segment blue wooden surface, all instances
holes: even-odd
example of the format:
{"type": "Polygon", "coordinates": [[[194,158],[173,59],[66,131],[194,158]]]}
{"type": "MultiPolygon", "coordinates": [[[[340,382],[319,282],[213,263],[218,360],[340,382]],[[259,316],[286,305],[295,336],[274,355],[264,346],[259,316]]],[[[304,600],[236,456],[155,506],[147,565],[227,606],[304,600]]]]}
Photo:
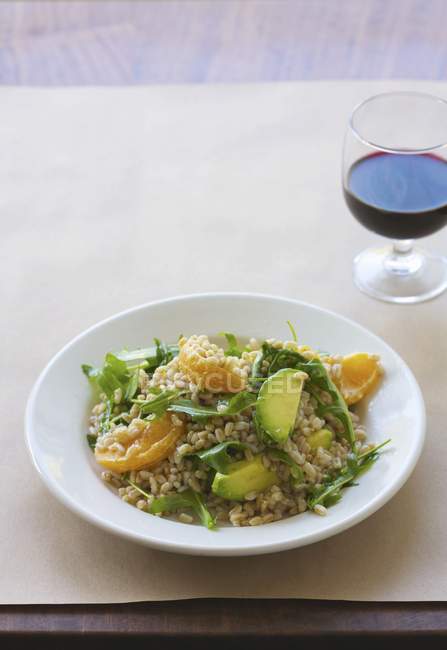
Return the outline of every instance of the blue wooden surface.
{"type": "Polygon", "coordinates": [[[148,1],[82,0],[13,1],[0,2],[0,84],[127,84],[201,82],[235,82],[303,79],[366,78],[408,78],[447,79],[447,0],[152,0],[148,1]]]}

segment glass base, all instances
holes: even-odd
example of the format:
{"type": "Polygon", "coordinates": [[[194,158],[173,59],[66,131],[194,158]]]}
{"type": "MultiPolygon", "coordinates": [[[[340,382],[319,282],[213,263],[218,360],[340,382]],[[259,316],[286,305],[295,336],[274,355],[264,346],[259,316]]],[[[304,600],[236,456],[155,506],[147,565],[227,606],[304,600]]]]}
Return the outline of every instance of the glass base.
{"type": "Polygon", "coordinates": [[[406,254],[396,254],[396,247],[390,246],[379,248],[371,248],[362,252],[354,259],[353,270],[355,283],[361,291],[379,300],[396,303],[416,303],[428,300],[437,296],[447,289],[447,258],[429,253],[417,248],[409,249],[406,254]]]}

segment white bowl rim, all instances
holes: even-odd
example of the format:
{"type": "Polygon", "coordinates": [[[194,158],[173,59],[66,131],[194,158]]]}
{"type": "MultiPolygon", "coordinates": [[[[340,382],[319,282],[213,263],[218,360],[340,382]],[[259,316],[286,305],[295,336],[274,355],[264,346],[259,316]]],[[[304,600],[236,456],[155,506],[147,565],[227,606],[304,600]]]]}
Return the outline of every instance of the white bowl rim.
{"type": "Polygon", "coordinates": [[[278,295],[253,292],[207,292],[184,294],[148,302],[127,309],[110,316],[94,324],[73,338],[56,353],[40,373],[31,391],[27,402],[24,421],[26,445],[33,464],[46,487],[63,505],[82,518],[106,531],[124,538],[159,550],[190,555],[227,556],[243,556],[273,553],[312,544],[340,533],[363,521],[387,503],[401,488],[409,478],[422,452],[426,431],[426,410],[421,390],[411,370],[396,351],[381,338],[357,322],[334,311],[303,301],[278,295]],[[155,539],[112,523],[81,506],[56,483],[49,480],[34,452],[32,439],[33,431],[32,415],[39,390],[49,371],[64,353],[81,339],[110,322],[124,318],[128,315],[154,306],[197,299],[214,299],[219,297],[230,298],[262,299],[286,302],[324,313],[353,326],[377,341],[396,357],[410,382],[416,396],[419,420],[417,424],[418,436],[417,442],[396,480],[388,488],[372,499],[364,506],[340,522],[332,524],[323,530],[312,532],[295,539],[265,543],[261,542],[247,546],[227,546],[211,547],[207,544],[192,544],[181,542],[155,539]]]}

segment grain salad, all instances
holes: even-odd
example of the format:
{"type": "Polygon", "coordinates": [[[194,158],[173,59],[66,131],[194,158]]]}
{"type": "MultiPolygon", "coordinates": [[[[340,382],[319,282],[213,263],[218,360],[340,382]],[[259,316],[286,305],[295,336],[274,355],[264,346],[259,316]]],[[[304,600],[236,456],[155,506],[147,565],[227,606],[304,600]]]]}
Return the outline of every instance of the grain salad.
{"type": "Polygon", "coordinates": [[[314,350],[298,341],[293,326],[289,324],[292,340],[251,339],[245,344],[227,332],[210,339],[206,334],[194,334],[180,338],[176,344],[164,344],[156,338],[152,347],[107,354],[102,367],[82,366],[97,398],[89,419],[88,442],[102,471],[102,478],[127,503],[148,514],[173,517],[183,524],[201,523],[211,530],[219,525],[257,526],[300,514],[309,510],[322,517],[341,498],[343,490],[357,482],[356,478],[375,462],[383,445],[369,442],[366,431],[354,409],[356,404],[377,387],[383,373],[378,356],[362,352],[342,356],[314,350]]]}

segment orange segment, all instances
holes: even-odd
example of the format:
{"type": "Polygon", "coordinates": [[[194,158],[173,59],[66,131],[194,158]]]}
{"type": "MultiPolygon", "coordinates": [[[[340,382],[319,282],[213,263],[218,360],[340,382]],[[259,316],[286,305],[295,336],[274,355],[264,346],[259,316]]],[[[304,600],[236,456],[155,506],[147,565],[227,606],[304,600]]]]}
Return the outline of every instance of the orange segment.
{"type": "Polygon", "coordinates": [[[355,404],[374,389],[378,382],[382,373],[378,359],[374,356],[366,353],[354,353],[343,358],[341,365],[341,376],[337,383],[347,404],[350,405],[355,404]]]}
{"type": "Polygon", "coordinates": [[[160,418],[152,421],[135,420],[127,427],[121,426],[106,434],[99,439],[95,449],[95,455],[98,463],[110,470],[119,473],[145,468],[150,469],[154,467],[171,454],[175,447],[177,440],[183,435],[185,428],[183,423],[177,417],[167,413],[160,418]]]}
{"type": "Polygon", "coordinates": [[[190,381],[194,382],[201,389],[217,393],[235,393],[241,391],[246,387],[247,373],[239,358],[230,356],[226,357],[222,348],[210,342],[206,336],[193,336],[188,339],[181,339],[179,343],[180,347],[178,362],[179,368],[186,374],[190,381]]]}

